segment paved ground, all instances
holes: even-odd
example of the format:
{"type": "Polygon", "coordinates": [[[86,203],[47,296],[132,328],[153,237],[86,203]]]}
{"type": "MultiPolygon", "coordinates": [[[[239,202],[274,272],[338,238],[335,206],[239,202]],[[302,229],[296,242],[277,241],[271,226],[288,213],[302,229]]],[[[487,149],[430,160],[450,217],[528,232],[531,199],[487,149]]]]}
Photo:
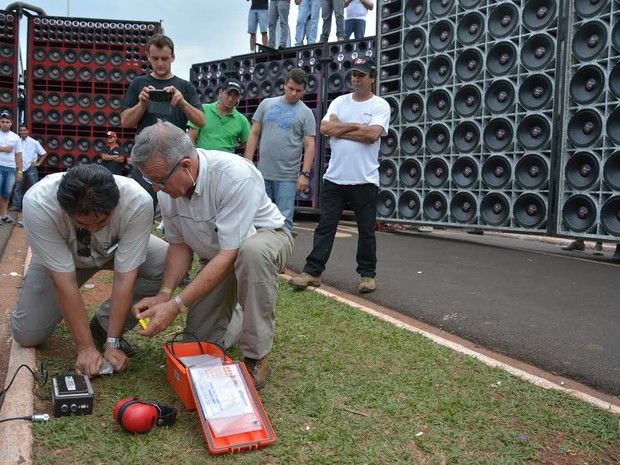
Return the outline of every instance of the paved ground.
{"type": "MultiPolygon", "coordinates": [[[[618,309],[620,266],[609,262],[614,248],[607,244],[603,258],[593,256],[591,252],[566,252],[559,249],[559,244],[567,241],[542,237],[506,235],[488,233],[483,236],[470,235],[460,231],[436,230],[431,234],[378,232],[378,290],[364,298],[460,336],[484,347],[585,384],[612,395],[620,396],[620,317],[618,309]]],[[[356,294],[358,276],[355,272],[356,229],[354,223],[343,222],[323,279],[326,283],[345,292],[356,294]]],[[[300,272],[311,246],[314,221],[296,221],[299,235],[289,269],[300,272]]]]}

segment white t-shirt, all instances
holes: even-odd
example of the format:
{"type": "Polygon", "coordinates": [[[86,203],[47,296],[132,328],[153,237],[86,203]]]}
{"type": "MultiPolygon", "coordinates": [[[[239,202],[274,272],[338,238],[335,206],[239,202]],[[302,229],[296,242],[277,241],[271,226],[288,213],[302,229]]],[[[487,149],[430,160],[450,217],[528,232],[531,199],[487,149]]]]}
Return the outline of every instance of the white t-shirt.
{"type": "MultiPolygon", "coordinates": [[[[330,137],[331,157],[324,178],[334,183],[344,185],[366,184],[371,183],[379,186],[378,157],[380,145],[380,139],[371,144],[348,140],[343,138],[330,137]]],[[[342,123],[360,123],[370,126],[378,125],[383,128],[382,136],[387,135],[390,117],[390,106],[383,98],[376,96],[362,102],[356,102],[351,93],[337,97],[330,105],[323,121],[329,121],[330,114],[336,114],[342,123]]]]}
{"type": "Polygon", "coordinates": [[[46,152],[38,141],[28,136],[27,138],[21,140],[22,146],[22,170],[25,171],[31,166],[31,164],[37,161],[39,156],[43,156],[46,152]]]}
{"type": "MultiPolygon", "coordinates": [[[[360,0],[352,0],[352,2],[347,6],[346,11],[346,19],[365,19],[366,16],[369,10],[362,4],[360,0]]],[[[373,3],[371,0],[367,0],[367,3],[373,3]]]]}
{"type": "Polygon", "coordinates": [[[64,173],[55,173],[47,176],[28,190],[23,198],[23,215],[25,232],[33,254],[39,257],[45,267],[56,272],[71,272],[78,268],[101,268],[113,258],[115,271],[126,272],[136,269],[145,261],[153,219],[153,204],[150,195],[135,181],[122,176],[113,176],[120,191],[119,203],[113,212],[111,222],[100,231],[91,234],[91,257],[82,257],[77,254],[77,249],[83,247],[77,243],[77,228],[68,215],[60,206],[57,200],[58,185],[64,173]],[[117,242],[119,247],[113,255],[109,257],[104,254],[104,249],[117,242]]]}
{"type": "Polygon", "coordinates": [[[191,198],[181,197],[173,199],[161,190],[158,194],[159,203],[166,228],[166,236],[169,243],[185,243],[202,259],[212,259],[222,250],[238,250],[242,242],[256,233],[257,227],[278,228],[283,227],[285,219],[271,200],[266,196],[263,177],[253,164],[244,158],[220,151],[197,149],[199,160],[199,171],[194,192],[191,198]]]}
{"type": "Polygon", "coordinates": [[[17,168],[15,157],[16,153],[22,152],[22,146],[20,137],[18,135],[11,131],[4,132],[0,130],[0,146],[6,147],[7,146],[12,147],[12,152],[0,152],[0,166],[12,168],[17,168]]]}

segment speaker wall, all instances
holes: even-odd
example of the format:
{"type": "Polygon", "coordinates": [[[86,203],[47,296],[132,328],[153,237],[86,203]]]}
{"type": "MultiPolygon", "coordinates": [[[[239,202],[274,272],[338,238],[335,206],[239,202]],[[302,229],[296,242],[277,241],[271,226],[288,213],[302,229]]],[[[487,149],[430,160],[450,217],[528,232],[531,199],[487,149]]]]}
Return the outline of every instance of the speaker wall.
{"type": "Polygon", "coordinates": [[[19,16],[12,12],[0,10],[0,112],[8,111],[12,117],[12,130],[16,132],[16,128],[19,120],[18,115],[18,101],[20,97],[19,92],[18,79],[19,77],[17,60],[19,55],[19,16]]]}

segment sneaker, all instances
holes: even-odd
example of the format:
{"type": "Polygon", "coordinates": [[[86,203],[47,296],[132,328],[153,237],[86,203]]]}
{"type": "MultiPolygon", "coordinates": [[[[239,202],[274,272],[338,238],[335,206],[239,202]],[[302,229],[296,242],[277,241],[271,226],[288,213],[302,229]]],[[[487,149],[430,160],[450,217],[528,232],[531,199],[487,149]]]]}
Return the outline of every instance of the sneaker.
{"type": "MultiPolygon", "coordinates": [[[[103,345],[107,339],[107,332],[101,325],[99,321],[94,315],[89,324],[92,336],[95,342],[101,347],[103,347],[103,345]]],[[[126,357],[131,357],[135,354],[135,350],[131,346],[125,339],[121,338],[121,350],[128,356],[126,357]]]]}
{"type": "Polygon", "coordinates": [[[299,290],[303,290],[309,286],[318,287],[321,285],[321,280],[320,276],[316,277],[310,275],[305,272],[293,278],[288,282],[293,286],[294,289],[299,290]]]}
{"type": "Polygon", "coordinates": [[[269,364],[268,356],[264,356],[263,358],[257,360],[246,357],[244,360],[244,363],[253,382],[254,386],[257,391],[265,387],[266,383],[271,371],[269,364]]]}
{"type": "Polygon", "coordinates": [[[426,233],[434,232],[433,231],[434,228],[431,226],[421,226],[417,228],[418,233],[419,232],[426,233]]]}
{"type": "Polygon", "coordinates": [[[22,210],[23,209],[19,206],[11,206],[8,211],[15,212],[21,212],[22,210]]]}
{"type": "Polygon", "coordinates": [[[595,243],[593,255],[603,255],[603,248],[602,241],[598,241],[595,243]]]}
{"type": "Polygon", "coordinates": [[[376,282],[375,278],[367,277],[361,277],[359,284],[358,289],[360,293],[370,293],[375,291],[376,289],[376,282]]]}
{"type": "Polygon", "coordinates": [[[573,241],[567,245],[561,246],[562,251],[563,250],[572,251],[584,251],[585,249],[585,245],[583,240],[575,240],[573,241]]]}
{"type": "Polygon", "coordinates": [[[3,222],[1,223],[10,224],[15,224],[15,220],[9,216],[5,216],[0,219],[3,222]]]}

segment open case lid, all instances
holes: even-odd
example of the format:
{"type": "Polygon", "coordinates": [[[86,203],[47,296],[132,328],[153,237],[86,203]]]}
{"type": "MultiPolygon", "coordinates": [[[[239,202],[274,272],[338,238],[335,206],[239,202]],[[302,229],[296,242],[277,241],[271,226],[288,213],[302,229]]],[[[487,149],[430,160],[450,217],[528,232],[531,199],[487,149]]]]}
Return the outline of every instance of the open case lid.
{"type": "Polygon", "coordinates": [[[222,364],[224,368],[233,366],[240,379],[251,404],[251,408],[257,419],[260,426],[257,430],[227,435],[217,435],[207,417],[208,407],[203,399],[197,394],[200,390],[195,374],[197,370],[205,369],[198,366],[189,369],[190,385],[196,404],[201,424],[209,450],[213,455],[228,452],[237,452],[245,450],[253,450],[274,443],[276,439],[276,435],[244,363],[237,361],[222,364]]]}

